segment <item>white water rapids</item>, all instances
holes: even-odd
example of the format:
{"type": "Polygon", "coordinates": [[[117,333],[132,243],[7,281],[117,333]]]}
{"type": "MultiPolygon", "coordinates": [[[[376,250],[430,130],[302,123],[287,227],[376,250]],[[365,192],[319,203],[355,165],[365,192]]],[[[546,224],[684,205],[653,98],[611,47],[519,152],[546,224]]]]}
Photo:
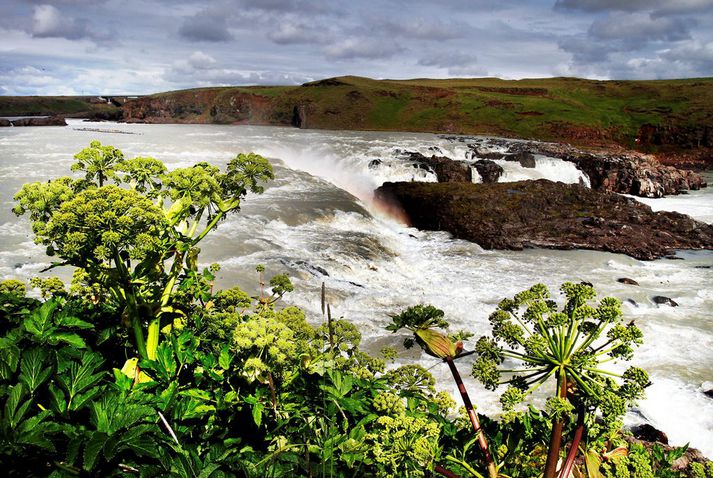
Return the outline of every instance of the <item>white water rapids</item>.
{"type": "MultiPolygon", "coordinates": [[[[637,351],[635,362],[650,372],[653,384],[647,391],[648,398],[626,418],[628,423],[649,422],[666,432],[674,445],[688,442],[713,458],[713,400],[701,392],[713,386],[713,251],[679,252],[680,260],[639,261],[623,255],[589,251],[559,251],[536,249],[521,251],[485,251],[475,244],[450,238],[446,233],[416,231],[379,212],[371,201],[372,191],[385,181],[410,180],[435,181],[433,174],[401,159],[402,150],[467,159],[467,146],[428,134],[313,131],[267,127],[196,125],[131,125],[108,123],[84,123],[71,119],[69,127],[0,128],[0,278],[29,279],[50,263],[42,248],[33,244],[28,221],[11,214],[12,197],[22,184],[68,174],[73,155],[94,139],[121,148],[127,156],[153,156],[164,161],[170,168],[188,166],[202,160],[222,165],[239,152],[254,151],[272,159],[277,177],[263,195],[247,197],[240,213],[223,223],[202,245],[202,263],[220,262],[219,287],[238,285],[251,292],[256,291],[255,264],[265,264],[268,274],[287,272],[297,288],[286,300],[307,310],[314,323],[321,321],[319,291],[324,280],[334,313],[357,323],[364,336],[363,342],[374,353],[387,344],[400,350],[398,363],[420,362],[438,376],[439,386],[456,395],[448,370],[418,351],[404,351],[400,346],[402,337],[384,331],[390,315],[416,303],[430,303],[444,310],[454,329],[473,331],[477,337],[487,332],[487,318],[502,298],[509,297],[537,282],[543,282],[555,292],[563,281],[589,281],[601,295],[612,295],[624,300],[625,317],[635,319],[645,334],[645,344],[637,351]],[[680,307],[658,306],[650,299],[657,294],[673,298],[680,307]],[[138,134],[114,134],[84,131],[81,127],[117,130],[138,134]],[[639,287],[617,283],[621,276],[637,280],[639,287]]],[[[497,161],[505,170],[502,181],[541,178],[572,182],[587,181],[569,162],[537,156],[537,168],[529,169],[512,162],[497,161]]],[[[655,209],[678,210],[708,222],[713,221],[713,187],[687,195],[645,201],[655,209]]],[[[472,397],[485,414],[498,411],[497,396],[468,379],[472,397]]],[[[470,362],[465,358],[459,365],[464,376],[469,376],[470,362]]]]}

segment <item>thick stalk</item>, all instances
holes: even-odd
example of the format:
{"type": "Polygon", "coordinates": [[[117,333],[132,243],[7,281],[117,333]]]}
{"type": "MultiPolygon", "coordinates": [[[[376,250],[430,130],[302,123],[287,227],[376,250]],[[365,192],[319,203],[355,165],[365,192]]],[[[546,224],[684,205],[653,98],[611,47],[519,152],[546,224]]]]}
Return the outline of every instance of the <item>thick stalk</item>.
{"type": "Polygon", "coordinates": [[[139,313],[138,302],[134,293],[129,272],[126,266],[122,260],[117,249],[114,249],[114,262],[121,278],[121,285],[127,304],[127,311],[132,328],[137,349],[141,358],[147,358],[147,351],[142,324],[142,321],[139,313]]]}
{"type": "MultiPolygon", "coordinates": [[[[553,422],[552,430],[550,439],[549,448],[545,469],[543,474],[543,478],[554,478],[556,473],[556,469],[559,458],[559,453],[561,445],[562,433],[564,421],[561,417],[553,422]]],[[[566,398],[567,388],[567,378],[565,373],[561,370],[559,373],[559,388],[558,393],[560,398],[566,398]]]]}
{"type": "Polygon", "coordinates": [[[487,441],[479,422],[478,418],[463,382],[452,357],[446,357],[445,359],[451,371],[455,381],[474,430],[478,438],[479,445],[484,454],[490,478],[497,478],[498,474],[494,460],[489,450],[487,441]]]}
{"type": "Polygon", "coordinates": [[[573,439],[562,469],[558,478],[566,478],[570,475],[579,447],[580,442],[583,434],[584,428],[585,412],[584,407],[580,405],[578,412],[578,420],[573,439]]]}
{"type": "Polygon", "coordinates": [[[439,474],[447,478],[460,478],[458,475],[450,471],[439,465],[434,466],[434,472],[439,474]]]}

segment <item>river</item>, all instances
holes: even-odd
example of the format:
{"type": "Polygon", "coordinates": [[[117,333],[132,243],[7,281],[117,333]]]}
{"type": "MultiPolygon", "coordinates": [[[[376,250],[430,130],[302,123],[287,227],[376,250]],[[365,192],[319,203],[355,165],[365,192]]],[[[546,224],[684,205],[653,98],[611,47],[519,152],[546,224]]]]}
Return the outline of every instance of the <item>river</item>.
{"type": "MultiPolygon", "coordinates": [[[[375,352],[388,345],[400,348],[398,363],[420,362],[436,375],[440,387],[458,396],[445,367],[418,351],[400,349],[401,337],[384,331],[390,315],[416,303],[430,303],[444,310],[454,329],[464,329],[478,336],[487,333],[487,318],[502,298],[509,297],[537,282],[543,282],[555,292],[563,281],[589,281],[601,295],[611,295],[624,300],[625,317],[635,320],[645,333],[645,343],[636,353],[635,363],[650,372],[652,384],[647,390],[648,398],[626,417],[628,425],[647,421],[666,432],[674,445],[689,442],[713,459],[713,400],[701,392],[713,386],[713,251],[680,252],[677,260],[639,261],[623,255],[590,251],[558,251],[538,249],[519,251],[489,251],[441,232],[421,232],[383,214],[371,201],[372,190],[387,180],[435,180],[434,176],[399,158],[399,151],[419,151],[431,155],[436,148],[452,158],[465,159],[465,145],[428,134],[322,131],[269,127],[200,125],[158,125],[68,122],[68,127],[0,128],[0,278],[31,278],[49,263],[43,249],[33,243],[28,221],[11,214],[12,197],[22,184],[68,174],[73,155],[94,139],[121,148],[128,158],[137,155],[157,157],[171,167],[185,167],[201,160],[223,165],[237,153],[253,151],[270,158],[275,168],[276,179],[261,196],[248,196],[240,213],[227,220],[203,244],[202,262],[220,262],[219,287],[238,285],[251,292],[257,289],[254,266],[263,263],[269,274],[287,272],[297,288],[286,300],[306,310],[314,323],[321,321],[319,288],[324,280],[334,313],[359,325],[367,348],[375,352]],[[672,297],[680,306],[658,306],[650,299],[657,294],[672,297]],[[639,287],[617,283],[621,276],[637,280],[639,287]],[[82,130],[87,128],[123,131],[129,135],[82,130]]],[[[587,181],[570,163],[538,156],[536,169],[524,169],[516,163],[502,163],[506,169],[502,180],[546,178],[568,182],[587,181]]],[[[680,211],[713,223],[713,187],[685,195],[645,201],[655,209],[680,211]]],[[[497,397],[470,379],[466,381],[481,412],[490,413],[498,410],[497,397]]],[[[461,368],[466,376],[471,364],[464,359],[461,368]]],[[[69,271],[58,274],[67,279],[69,271]]]]}

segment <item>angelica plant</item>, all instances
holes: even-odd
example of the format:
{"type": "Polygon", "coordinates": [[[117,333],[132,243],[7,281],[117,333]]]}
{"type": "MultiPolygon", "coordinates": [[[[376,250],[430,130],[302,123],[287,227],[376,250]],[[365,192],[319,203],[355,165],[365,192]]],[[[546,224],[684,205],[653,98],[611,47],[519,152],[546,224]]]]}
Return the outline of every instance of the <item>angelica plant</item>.
{"type": "Polygon", "coordinates": [[[642,331],[632,322],[623,324],[620,300],[609,297],[604,298],[594,307],[588,304],[596,295],[593,288],[586,284],[564,283],[561,288],[566,300],[563,308],[560,312],[545,285],[538,284],[510,299],[503,300],[489,317],[493,336],[480,338],[475,346],[478,357],[473,366],[473,375],[488,388],[494,390],[503,385],[509,385],[501,397],[502,406],[508,411],[550,380],[556,381],[556,394],[547,401],[547,408],[553,422],[544,477],[551,478],[555,475],[565,421],[577,409],[578,421],[573,442],[563,469],[563,477],[572,465],[583,432],[585,415],[592,417],[597,411],[609,426],[617,426],[628,405],[643,397],[649,376],[641,368],[631,367],[621,374],[605,367],[610,364],[629,361],[633,355],[634,349],[642,344],[642,331]]]}
{"type": "MultiPolygon", "coordinates": [[[[86,172],[82,180],[65,177],[43,183],[38,182],[27,184],[15,195],[15,215],[29,214],[36,242],[47,247],[48,255],[61,258],[52,267],[70,265],[82,269],[94,291],[106,291],[107,297],[92,296],[92,301],[109,300],[119,305],[133,332],[135,345],[141,357],[154,360],[162,326],[185,314],[175,292],[181,277],[196,276],[199,249],[197,245],[231,213],[239,210],[241,202],[248,192],[262,193],[262,183],[273,178],[272,168],[268,161],[255,154],[240,154],[230,161],[224,171],[205,162],[167,172],[166,167],[157,159],[141,157],[126,159],[120,150],[94,141],[77,155],[72,170],[86,172]],[[104,184],[110,179],[118,184],[104,184]]],[[[284,281],[273,284],[278,296],[288,290],[284,281]]]]}
{"type": "Polygon", "coordinates": [[[412,347],[414,342],[419,344],[428,354],[438,358],[447,363],[460,393],[470,421],[486,462],[490,478],[498,478],[497,466],[489,449],[488,442],[483,431],[479,420],[456,365],[454,359],[463,354],[463,344],[460,338],[469,335],[460,333],[450,337],[434,329],[437,328],[447,328],[449,324],[444,318],[444,312],[431,305],[417,305],[408,308],[400,314],[392,316],[392,323],[385,329],[395,332],[403,328],[412,332],[414,336],[404,340],[404,345],[408,348],[412,347]]]}

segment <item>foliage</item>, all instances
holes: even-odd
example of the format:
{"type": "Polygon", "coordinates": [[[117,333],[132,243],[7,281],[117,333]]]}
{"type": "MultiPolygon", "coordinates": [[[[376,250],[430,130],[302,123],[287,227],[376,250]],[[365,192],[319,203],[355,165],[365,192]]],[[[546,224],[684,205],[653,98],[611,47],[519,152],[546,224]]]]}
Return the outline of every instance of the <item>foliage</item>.
{"type": "MultiPolygon", "coordinates": [[[[594,292],[580,286],[566,286],[567,304],[559,315],[540,285],[502,304],[493,316],[493,338],[478,341],[476,366],[492,384],[500,380],[505,358],[518,360],[546,373],[509,381],[522,386],[505,391],[505,404],[521,400],[547,376],[554,360],[567,379],[569,394],[548,404],[548,409],[506,414],[500,422],[476,414],[468,398],[465,413],[455,416],[453,398],[436,390],[434,377],[422,366],[413,364],[387,369],[385,361],[362,351],[360,330],[343,318],[316,327],[298,307],[278,308],[279,300],[295,288],[283,273],[265,280],[263,266],[257,266],[260,293],[255,298],[237,287],[214,292],[217,264],[200,269],[198,243],[230,213],[237,211],[247,192],[260,193],[272,173],[269,163],[257,155],[239,155],[222,170],[206,163],[171,171],[153,158],[126,159],[117,149],[94,142],[76,158],[83,179],[66,178],[25,185],[16,196],[16,214],[28,214],[37,240],[65,264],[76,267],[69,289],[56,277],[34,277],[30,284],[43,299],[28,297],[26,284],[15,280],[0,282],[0,461],[7,476],[59,476],[292,477],[426,477],[446,466],[463,476],[482,476],[478,470],[496,466],[481,450],[487,434],[501,472],[513,478],[539,476],[547,453],[546,436],[553,423],[565,419],[573,405],[601,411],[607,427],[590,426],[587,457],[601,476],[669,476],[678,451],[633,449],[618,461],[595,450],[622,445],[616,421],[629,401],[639,396],[647,376],[636,368],[623,373],[621,384],[600,375],[596,357],[628,359],[641,337],[633,325],[622,326],[617,302],[605,299],[596,309],[585,304],[594,292]],[[551,347],[548,339],[560,336],[562,347],[551,347]],[[518,313],[520,307],[528,307],[522,319],[518,313]],[[563,363],[569,347],[572,360],[563,363]]],[[[448,327],[442,311],[422,304],[395,316],[389,330],[407,329],[426,352],[445,361],[459,379],[453,360],[471,355],[462,348],[470,333],[450,335],[434,329],[448,327]]],[[[393,362],[396,351],[386,348],[383,356],[393,362]]],[[[711,473],[692,464],[692,474],[711,473]]]]}

